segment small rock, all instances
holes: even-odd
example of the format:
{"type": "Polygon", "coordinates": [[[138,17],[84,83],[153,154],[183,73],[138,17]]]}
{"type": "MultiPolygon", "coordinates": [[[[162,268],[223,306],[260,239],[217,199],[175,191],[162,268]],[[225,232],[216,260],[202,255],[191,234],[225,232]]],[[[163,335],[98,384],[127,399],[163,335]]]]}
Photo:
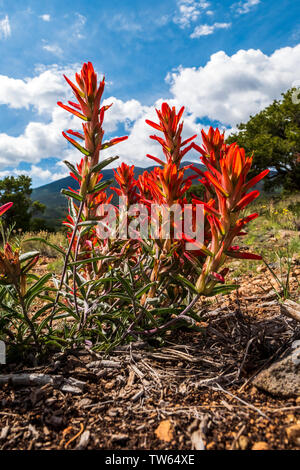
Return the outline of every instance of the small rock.
{"type": "Polygon", "coordinates": [[[202,436],[202,433],[199,428],[198,430],[194,431],[191,436],[192,448],[192,450],[205,450],[205,447],[202,436]]]}
{"type": "Polygon", "coordinates": [[[60,389],[61,389],[61,391],[69,393],[78,394],[82,393],[83,390],[85,386],[85,382],[80,381],[74,378],[71,377],[69,378],[64,379],[63,384],[60,389]]]}
{"type": "Polygon", "coordinates": [[[162,420],[159,425],[155,431],[155,433],[158,438],[159,439],[166,442],[170,442],[172,440],[173,436],[173,430],[171,422],[168,420],[162,420]]]}
{"type": "Polygon", "coordinates": [[[263,441],[259,441],[261,442],[257,442],[252,446],[252,450],[258,450],[262,451],[269,450],[269,447],[267,443],[263,441]]]}
{"type": "Polygon", "coordinates": [[[114,417],[118,416],[118,410],[112,408],[110,409],[109,409],[107,413],[109,415],[107,416],[114,417]]]}
{"type": "Polygon", "coordinates": [[[78,450],[82,450],[86,449],[87,446],[90,438],[90,431],[86,430],[87,431],[84,431],[80,438],[80,440],[75,449],[78,450]]]}
{"type": "Polygon", "coordinates": [[[282,359],[274,363],[269,367],[258,374],[258,376],[254,379],[253,383],[256,387],[272,394],[273,395],[283,397],[295,397],[300,396],[300,364],[298,360],[300,353],[300,347],[292,350],[291,353],[282,359]]]}
{"type": "Polygon", "coordinates": [[[299,446],[300,448],[300,421],[298,421],[297,424],[295,424],[286,428],[286,433],[289,440],[291,442],[297,446],[299,446]]]}
{"type": "Polygon", "coordinates": [[[10,428],[9,426],[6,426],[1,429],[0,440],[5,440],[7,438],[10,428]]]}

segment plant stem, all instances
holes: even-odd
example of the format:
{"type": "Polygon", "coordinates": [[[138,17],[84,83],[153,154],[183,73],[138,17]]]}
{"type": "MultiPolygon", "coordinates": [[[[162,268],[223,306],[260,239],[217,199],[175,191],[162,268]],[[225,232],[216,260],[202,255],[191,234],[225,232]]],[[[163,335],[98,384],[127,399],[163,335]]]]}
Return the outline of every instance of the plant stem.
{"type": "Polygon", "coordinates": [[[147,336],[151,336],[173,325],[174,324],[189,312],[191,309],[199,299],[201,295],[202,294],[197,294],[194,298],[189,304],[177,317],[170,320],[168,322],[161,326],[154,328],[150,330],[139,331],[135,331],[131,330],[131,331],[127,330],[127,334],[143,335],[147,336]]]}
{"type": "Polygon", "coordinates": [[[19,298],[20,304],[22,311],[23,315],[28,326],[34,339],[36,345],[39,350],[41,349],[37,335],[35,329],[34,325],[28,315],[28,313],[25,304],[24,299],[18,286],[15,285],[16,290],[19,298]]]}
{"type": "Polygon", "coordinates": [[[49,324],[49,328],[51,328],[52,327],[53,319],[57,303],[61,294],[61,290],[64,282],[66,272],[69,258],[75,238],[78,227],[78,225],[80,222],[81,217],[85,201],[85,197],[84,197],[81,202],[79,208],[74,228],[72,234],[72,235],[65,258],[62,274],[58,291],[56,295],[56,298],[52,309],[50,322],[49,324]]]}

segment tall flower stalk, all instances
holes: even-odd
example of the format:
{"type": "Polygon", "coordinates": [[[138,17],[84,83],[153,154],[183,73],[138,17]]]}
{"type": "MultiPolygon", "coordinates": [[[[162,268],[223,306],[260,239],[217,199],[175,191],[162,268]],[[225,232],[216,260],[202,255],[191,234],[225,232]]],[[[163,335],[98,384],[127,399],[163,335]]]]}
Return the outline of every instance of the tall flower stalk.
{"type": "MultiPolygon", "coordinates": [[[[72,199],[80,202],[78,210],[75,209],[76,214],[73,220],[73,227],[70,237],[68,250],[65,257],[63,270],[56,302],[57,303],[65,278],[66,271],[71,251],[75,247],[74,259],[76,263],[80,244],[80,232],[79,225],[83,216],[85,222],[94,220],[95,212],[94,202],[99,193],[109,186],[110,182],[101,183],[101,170],[118,157],[109,158],[101,162],[100,159],[100,152],[121,142],[127,139],[127,136],[112,139],[106,142],[103,142],[104,133],[103,124],[105,113],[111,106],[101,106],[101,100],[105,86],[105,81],[104,76],[98,85],[97,75],[94,70],[92,63],[88,62],[83,65],[80,74],[76,73],[75,76],[76,85],[63,75],[72,90],[77,102],[68,101],[68,106],[58,101],[58,105],[83,121],[82,126],[83,132],[79,132],[71,130],[62,133],[69,143],[71,143],[78,151],[84,155],[79,167],[75,168],[70,162],[65,162],[70,169],[72,174],[77,178],[80,186],[78,191],[63,190],[64,194],[72,199]]],[[[76,289],[74,289],[74,295],[76,298],[76,289]]],[[[54,305],[53,312],[56,310],[54,305]]]]}
{"type": "Polygon", "coordinates": [[[252,164],[253,156],[245,157],[245,151],[236,144],[226,145],[224,141],[224,134],[220,134],[219,130],[211,127],[208,134],[202,131],[203,146],[201,147],[194,143],[192,145],[201,155],[200,159],[208,170],[202,171],[194,166],[194,170],[202,177],[199,181],[206,187],[206,201],[201,201],[196,198],[192,199],[195,204],[202,204],[209,226],[211,239],[207,247],[210,251],[203,264],[202,271],[196,283],[197,292],[209,295],[217,282],[225,283],[224,276],[229,270],[219,271],[224,264],[227,258],[250,259],[258,260],[263,259],[258,255],[241,251],[239,246],[233,245],[235,237],[242,236],[244,226],[259,215],[257,213],[244,217],[240,217],[240,212],[260,194],[258,190],[248,191],[267,175],[269,170],[265,170],[247,182],[247,176],[252,164]]]}

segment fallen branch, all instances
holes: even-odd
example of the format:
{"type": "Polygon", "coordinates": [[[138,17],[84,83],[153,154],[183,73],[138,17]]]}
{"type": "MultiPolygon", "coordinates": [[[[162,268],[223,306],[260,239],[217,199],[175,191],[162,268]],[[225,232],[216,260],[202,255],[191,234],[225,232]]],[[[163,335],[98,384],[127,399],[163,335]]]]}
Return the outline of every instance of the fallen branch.
{"type": "Polygon", "coordinates": [[[284,315],[289,317],[299,322],[300,322],[300,304],[296,302],[290,300],[286,300],[281,304],[280,305],[281,313],[284,315]]]}

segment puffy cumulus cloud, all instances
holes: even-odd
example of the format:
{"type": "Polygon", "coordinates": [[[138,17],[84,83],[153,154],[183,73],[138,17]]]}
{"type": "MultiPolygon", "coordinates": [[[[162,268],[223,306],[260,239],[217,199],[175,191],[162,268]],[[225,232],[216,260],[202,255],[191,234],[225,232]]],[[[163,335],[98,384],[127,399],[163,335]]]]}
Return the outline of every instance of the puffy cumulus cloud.
{"type": "Polygon", "coordinates": [[[47,69],[43,68],[37,69],[37,75],[33,77],[22,79],[16,79],[4,75],[0,75],[0,105],[7,105],[12,108],[32,108],[39,113],[47,112],[51,113],[58,99],[64,99],[68,96],[71,96],[70,92],[62,75],[63,73],[72,76],[76,70],[75,66],[72,68],[63,69],[55,65],[47,69]]]}
{"type": "Polygon", "coordinates": [[[0,167],[15,165],[16,167],[21,162],[37,163],[43,159],[62,155],[65,148],[65,143],[61,133],[62,129],[71,128],[78,128],[78,122],[63,110],[59,108],[54,108],[51,121],[48,123],[33,121],[27,125],[23,133],[18,136],[10,136],[4,133],[0,133],[0,167]]]}
{"type": "Polygon", "coordinates": [[[125,102],[116,98],[112,96],[104,100],[102,104],[107,105],[113,103],[113,106],[106,112],[105,117],[105,128],[106,132],[114,132],[117,128],[120,123],[124,124],[127,131],[129,131],[131,127],[132,123],[138,119],[147,112],[148,108],[144,106],[138,101],[134,99],[129,100],[125,102]]]}
{"type": "Polygon", "coordinates": [[[264,55],[260,50],[241,50],[231,56],[222,51],[212,55],[210,59],[204,67],[180,68],[167,76],[171,88],[171,92],[177,101],[186,105],[189,111],[197,118],[206,117],[210,119],[219,121],[226,126],[234,126],[238,123],[246,120],[251,116],[271,103],[276,98],[280,98],[281,93],[289,89],[298,77],[298,70],[300,62],[300,45],[293,47],[288,47],[276,50],[271,56],[264,55]]]}
{"type": "Polygon", "coordinates": [[[10,23],[8,15],[7,14],[4,18],[0,19],[0,39],[4,39],[8,38],[11,34],[11,30],[10,23]]]}
{"type": "Polygon", "coordinates": [[[231,23],[220,23],[216,22],[212,25],[205,24],[201,25],[198,25],[190,36],[192,39],[202,37],[200,36],[205,36],[210,35],[214,33],[216,29],[227,29],[231,27],[231,23]]]}

